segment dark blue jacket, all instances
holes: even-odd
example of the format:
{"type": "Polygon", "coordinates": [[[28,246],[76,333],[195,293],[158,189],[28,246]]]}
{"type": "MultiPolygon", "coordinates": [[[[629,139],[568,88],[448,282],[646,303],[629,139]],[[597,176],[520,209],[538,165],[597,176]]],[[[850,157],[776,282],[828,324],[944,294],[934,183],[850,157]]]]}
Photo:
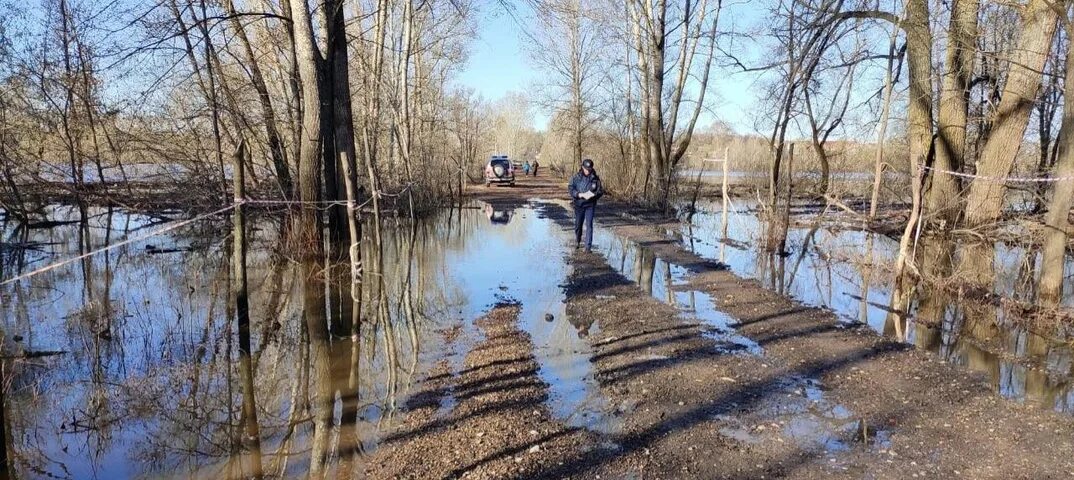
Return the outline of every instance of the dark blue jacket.
{"type": "Polygon", "coordinates": [[[579,170],[571,179],[569,183],[569,192],[574,206],[579,207],[591,206],[596,204],[597,200],[603,196],[604,192],[600,178],[593,170],[588,177],[579,170]],[[588,191],[594,192],[595,196],[587,200],[578,197],[579,194],[588,191]]]}

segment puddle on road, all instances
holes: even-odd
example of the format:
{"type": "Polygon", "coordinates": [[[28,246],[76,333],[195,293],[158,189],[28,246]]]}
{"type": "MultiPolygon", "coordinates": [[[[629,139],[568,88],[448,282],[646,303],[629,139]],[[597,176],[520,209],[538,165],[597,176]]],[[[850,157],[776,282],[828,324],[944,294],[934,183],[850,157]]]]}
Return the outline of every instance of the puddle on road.
{"type": "Polygon", "coordinates": [[[755,341],[737,333],[734,327],[737,321],[725,313],[717,309],[710,295],[700,291],[680,288],[685,284],[689,272],[681,266],[669,263],[655,256],[650,250],[639,247],[636,243],[615,235],[605,228],[597,227],[594,236],[594,249],[603,254],[611,266],[655,298],[680,310],[685,318],[695,320],[704,326],[703,331],[721,345],[721,349],[731,352],[741,351],[757,355],[763,354],[763,350],[755,341]]]}
{"type": "Polygon", "coordinates": [[[569,236],[550,220],[542,218],[534,204],[515,209],[498,209],[485,203],[481,210],[489,222],[472,241],[473,247],[460,252],[449,261],[456,283],[468,292],[472,304],[491,303],[507,297],[521,304],[520,327],[531,336],[542,379],[551,386],[551,399],[548,403],[554,415],[571,425],[602,430],[614,428],[604,413],[609,410],[606,399],[599,393],[590,361],[591,349],[585,337],[599,331],[599,325],[572,325],[566,317],[566,298],[561,285],[571,273],[564,259],[568,253],[569,236]]]}
{"type": "Polygon", "coordinates": [[[882,429],[878,430],[853,416],[846,407],[831,402],[825,399],[821,385],[814,379],[796,377],[787,379],[778,386],[775,392],[765,397],[760,404],[744,412],[736,412],[732,415],[719,415],[713,418],[723,425],[719,430],[722,435],[749,444],[761,443],[770,437],[780,442],[787,438],[805,451],[832,453],[846,451],[858,445],[879,449],[890,448],[890,432],[882,429]]]}
{"type": "MultiPolygon", "coordinates": [[[[569,274],[564,259],[568,238],[555,223],[539,217],[533,205],[503,210],[472,203],[460,209],[446,209],[425,220],[384,227],[380,249],[368,237],[362,246],[367,275],[358,303],[351,298],[347,266],[329,262],[330,283],[308,283],[305,270],[321,271],[326,265],[306,265],[284,258],[280,219],[253,214],[248,265],[251,311],[252,375],[265,472],[280,476],[304,476],[312,455],[326,454],[337,472],[353,467],[387,435],[397,435],[413,401],[437,407],[442,416],[458,402],[450,390],[417,397],[422,381],[443,361],[449,374],[463,370],[465,355],[483,338],[472,322],[505,297],[522,303],[520,327],[532,336],[541,378],[551,386],[549,405],[555,415],[573,425],[611,431],[617,425],[595,383],[586,334],[598,334],[599,325],[571,325],[565,314],[563,283],[569,274]],[[308,323],[323,314],[326,335],[311,335],[308,323]],[[305,305],[325,305],[320,314],[305,305]],[[315,441],[327,429],[327,443],[315,441]],[[363,320],[356,333],[354,318],[363,320]]],[[[23,475],[86,478],[158,477],[178,471],[209,478],[242,476],[232,459],[241,425],[242,373],[229,299],[227,217],[184,227],[167,236],[128,245],[0,288],[0,312],[5,355],[62,350],[64,355],[6,362],[5,427],[12,432],[13,469],[23,475]]],[[[159,220],[102,208],[54,207],[50,220],[70,222],[46,229],[26,229],[9,222],[0,224],[0,278],[7,278],[120,240],[159,220]]]]}

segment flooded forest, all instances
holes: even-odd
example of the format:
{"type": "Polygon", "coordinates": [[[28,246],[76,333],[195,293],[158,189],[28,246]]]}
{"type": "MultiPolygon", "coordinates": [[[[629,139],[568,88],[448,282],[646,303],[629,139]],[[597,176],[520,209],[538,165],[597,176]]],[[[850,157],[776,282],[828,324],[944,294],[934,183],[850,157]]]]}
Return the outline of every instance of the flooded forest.
{"type": "Polygon", "coordinates": [[[421,0],[0,0],[0,479],[261,478],[1070,478],[1074,473],[1074,254],[1071,248],[1074,166],[1074,1],[1060,0],[421,0]],[[600,186],[592,201],[573,191],[579,180],[600,186]]]}

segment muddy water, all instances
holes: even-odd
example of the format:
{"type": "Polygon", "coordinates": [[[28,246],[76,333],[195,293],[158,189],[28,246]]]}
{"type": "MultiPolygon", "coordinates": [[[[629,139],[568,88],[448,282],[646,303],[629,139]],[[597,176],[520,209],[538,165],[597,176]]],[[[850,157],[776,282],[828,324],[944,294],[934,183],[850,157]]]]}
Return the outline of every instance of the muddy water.
{"type": "MultiPolygon", "coordinates": [[[[719,430],[720,434],[734,440],[746,443],[758,443],[770,438],[793,443],[796,447],[808,451],[838,452],[850,450],[853,444],[860,443],[879,449],[887,448],[889,431],[870,431],[861,424],[849,409],[826,398],[823,385],[818,379],[794,376],[779,381],[776,393],[766,396],[756,407],[736,416],[722,415],[716,419],[727,425],[719,430]]],[[[651,251],[604,228],[597,228],[594,237],[595,247],[619,272],[639,285],[646,293],[678,309],[684,318],[699,323],[705,332],[715,340],[722,350],[730,354],[765,355],[761,345],[735,331],[738,321],[716,308],[711,296],[706,293],[689,288],[690,272],[684,267],[656,257],[651,251]]]]}
{"type": "MultiPolygon", "coordinates": [[[[252,357],[241,356],[229,290],[229,239],[225,237],[227,217],[205,222],[147,241],[130,244],[0,288],[4,356],[22,358],[5,360],[6,389],[4,420],[10,433],[11,468],[21,476],[87,478],[166,477],[235,478],[251,473],[255,463],[268,474],[303,477],[308,470],[360,471],[361,459],[404,418],[418,383],[436,369],[459,372],[468,349],[481,339],[472,321],[495,304],[509,302],[522,305],[521,325],[533,338],[542,379],[550,384],[552,411],[569,424],[601,430],[613,429],[595,385],[586,336],[599,333],[599,325],[571,325],[564,314],[563,283],[569,273],[565,260],[568,238],[530,205],[501,211],[470,204],[413,224],[384,226],[380,247],[368,238],[363,246],[367,274],[358,297],[353,297],[346,266],[331,260],[310,265],[292,259],[280,240],[281,222],[273,218],[258,218],[250,234],[249,271],[252,357]],[[252,423],[260,429],[259,455],[231,458],[252,423]],[[257,422],[242,414],[245,380],[252,384],[257,422]],[[329,283],[309,279],[318,273],[327,269],[329,283]]],[[[64,224],[32,229],[10,223],[0,225],[3,242],[0,280],[113,243],[159,223],[160,219],[95,208],[56,207],[49,217],[64,224]]],[[[450,391],[435,400],[445,412],[455,404],[450,391]]]]}
{"type": "MultiPolygon", "coordinates": [[[[721,206],[718,202],[705,204],[676,232],[683,244],[705,258],[724,261],[737,275],[756,279],[767,287],[793,297],[806,304],[829,309],[846,321],[866,323],[879,333],[895,335],[888,308],[892,288],[890,268],[898,250],[897,240],[852,229],[836,228],[814,212],[794,214],[787,241],[787,254],[782,256],[761,250],[764,225],[754,210],[756,204],[736,202],[730,212],[726,238],[722,237],[721,206]]],[[[1071,331],[1033,332],[1017,325],[1004,309],[955,295],[934,292],[931,298],[922,297],[919,290],[912,307],[912,314],[904,340],[934,352],[949,361],[985,373],[994,389],[1006,398],[1062,412],[1074,413],[1074,357],[1070,345],[1071,331]]],[[[922,253],[930,258],[947,258],[957,269],[963,258],[987,258],[981,279],[998,297],[1032,301],[1036,273],[1041,261],[1039,252],[1021,246],[998,243],[971,250],[967,246],[949,245],[922,253]]],[[[1065,283],[1063,304],[1074,307],[1074,280],[1065,283]]],[[[1074,270],[1074,259],[1067,257],[1068,271],[1074,270]]]]}
{"type": "MultiPolygon", "coordinates": [[[[385,225],[380,246],[370,238],[363,243],[366,277],[355,299],[344,266],[334,259],[307,265],[292,259],[281,241],[280,219],[256,217],[250,236],[251,358],[241,356],[230,296],[228,218],[198,223],[147,241],[130,244],[0,288],[5,389],[3,422],[10,433],[11,467],[23,477],[115,478],[134,477],[237,477],[250,472],[251,456],[231,458],[251,422],[259,427],[261,469],[280,476],[300,476],[312,468],[344,473],[360,469],[362,454],[373,449],[406,417],[410,401],[435,401],[445,413],[456,404],[450,390],[432,399],[415,399],[416,385],[433,372],[455,373],[467,368],[463,359],[482,334],[471,322],[497,303],[521,304],[520,325],[532,337],[541,378],[550,385],[552,412],[569,424],[612,433],[618,427],[595,383],[588,338],[600,338],[600,322],[568,322],[561,285],[570,273],[565,259],[572,240],[533,203],[503,210],[475,204],[443,211],[421,222],[385,225]],[[247,379],[256,405],[256,423],[241,413],[247,379]],[[330,282],[315,281],[325,269],[330,282]]],[[[848,321],[862,321],[883,333],[887,329],[888,271],[895,247],[891,240],[846,230],[813,229],[808,221],[791,230],[788,257],[765,255],[754,247],[764,226],[750,213],[733,214],[727,241],[720,243],[719,210],[710,206],[681,228],[682,242],[704,257],[722,258],[737,272],[810,304],[831,309],[848,321]]],[[[987,372],[1001,395],[1063,411],[1074,411],[1070,349],[1004,323],[1004,312],[943,298],[939,329],[911,323],[908,339],[954,362],[987,372]],[[999,329],[986,330],[971,320],[982,317],[998,320],[999,329]]],[[[107,245],[160,224],[164,219],[98,208],[53,207],[48,216],[59,223],[26,227],[0,222],[0,280],[107,245]]],[[[731,355],[765,355],[761,346],[735,332],[735,320],[720,312],[706,293],[685,289],[687,272],[601,229],[595,238],[599,249],[620,272],[700,324],[731,355]]],[[[858,436],[852,412],[825,399],[816,379],[788,378],[780,401],[757,408],[756,419],[727,420],[724,435],[746,441],[767,434],[755,430],[761,419],[774,419],[779,434],[809,448],[838,451],[858,436]]],[[[996,293],[1027,299],[1025,266],[1038,264],[1035,254],[1000,245],[993,251],[996,293]]],[[[885,431],[861,435],[882,448],[885,431]]]]}

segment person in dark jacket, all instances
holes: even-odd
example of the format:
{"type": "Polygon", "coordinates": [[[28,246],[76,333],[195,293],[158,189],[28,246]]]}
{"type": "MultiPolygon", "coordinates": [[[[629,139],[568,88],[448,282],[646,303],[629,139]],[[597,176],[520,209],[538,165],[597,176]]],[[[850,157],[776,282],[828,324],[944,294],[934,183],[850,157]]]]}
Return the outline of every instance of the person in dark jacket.
{"type": "Polygon", "coordinates": [[[604,193],[600,178],[595,171],[593,161],[587,158],[581,162],[581,168],[571,179],[568,187],[574,208],[575,218],[575,226],[576,248],[581,246],[584,222],[585,240],[585,247],[587,252],[592,249],[593,219],[597,202],[602,197],[604,193]]]}

